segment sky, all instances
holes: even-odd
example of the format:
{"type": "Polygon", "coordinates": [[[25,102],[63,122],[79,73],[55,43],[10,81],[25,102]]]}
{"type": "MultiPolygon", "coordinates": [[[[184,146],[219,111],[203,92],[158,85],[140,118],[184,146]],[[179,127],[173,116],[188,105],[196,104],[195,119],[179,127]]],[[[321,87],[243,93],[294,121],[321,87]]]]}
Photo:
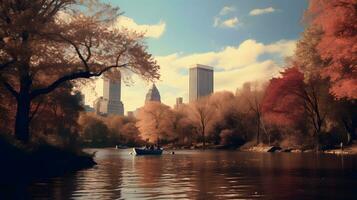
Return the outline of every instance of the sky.
{"type": "MultiPolygon", "coordinates": [[[[177,97],[183,97],[184,102],[188,102],[188,68],[196,64],[202,64],[214,67],[214,92],[225,90],[234,92],[246,82],[263,82],[279,74],[283,67],[284,59],[293,54],[296,42],[304,28],[301,19],[308,4],[308,0],[108,0],[104,1],[120,8],[123,14],[117,19],[115,24],[118,28],[123,27],[140,32],[144,32],[149,53],[153,54],[161,68],[160,70],[161,78],[156,83],[161,95],[162,103],[173,106],[177,97]]],[[[134,110],[143,106],[146,94],[152,83],[148,83],[133,75],[130,82],[122,82],[122,101],[124,105],[125,112],[134,110]]],[[[101,95],[101,82],[97,82],[95,91],[84,89],[86,104],[91,105],[94,99],[101,95]]]]}

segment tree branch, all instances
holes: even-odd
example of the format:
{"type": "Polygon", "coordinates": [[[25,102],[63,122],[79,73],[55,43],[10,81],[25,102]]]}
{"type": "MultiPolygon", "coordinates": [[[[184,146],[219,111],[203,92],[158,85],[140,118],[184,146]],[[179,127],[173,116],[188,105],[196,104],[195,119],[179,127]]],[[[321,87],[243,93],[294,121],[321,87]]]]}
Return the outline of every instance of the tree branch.
{"type": "Polygon", "coordinates": [[[39,109],[41,104],[43,103],[43,99],[40,99],[42,100],[38,102],[34,110],[31,114],[29,118],[29,122],[30,121],[34,118],[37,113],[39,109]]]}
{"type": "MultiPolygon", "coordinates": [[[[54,34],[56,35],[67,42],[71,44],[74,48],[83,64],[84,64],[86,71],[89,71],[89,68],[87,60],[84,58],[78,47],[74,42],[69,39],[68,39],[60,34],[54,34]]],[[[88,56],[90,55],[90,51],[88,53],[89,55],[88,56]]],[[[88,46],[87,48],[89,49],[88,46]]],[[[89,61],[89,57],[88,58],[89,61]]]]}
{"type": "Polygon", "coordinates": [[[0,80],[8,91],[9,91],[17,100],[19,95],[18,93],[8,82],[4,80],[0,80]]]}
{"type": "Polygon", "coordinates": [[[42,94],[46,94],[51,92],[56,89],[59,85],[67,81],[69,81],[80,78],[88,78],[101,76],[104,72],[108,71],[113,68],[117,68],[124,67],[128,64],[126,62],[125,64],[119,65],[114,65],[106,67],[100,71],[95,73],[96,72],[84,71],[77,72],[67,75],[66,75],[58,79],[51,84],[47,87],[34,90],[30,93],[30,96],[32,99],[42,94]]]}
{"type": "Polygon", "coordinates": [[[4,69],[15,62],[15,59],[12,60],[2,64],[0,64],[0,71],[4,69]]]}

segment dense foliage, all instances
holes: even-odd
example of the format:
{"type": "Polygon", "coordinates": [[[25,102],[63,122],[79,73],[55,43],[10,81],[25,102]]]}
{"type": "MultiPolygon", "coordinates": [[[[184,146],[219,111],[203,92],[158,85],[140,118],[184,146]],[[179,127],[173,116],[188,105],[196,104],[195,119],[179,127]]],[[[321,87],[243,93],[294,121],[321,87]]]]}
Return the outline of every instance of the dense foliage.
{"type": "Polygon", "coordinates": [[[311,0],[304,18],[306,28],[297,43],[295,54],[286,61],[284,69],[267,83],[247,83],[234,94],[230,92],[217,92],[194,103],[183,104],[174,109],[161,103],[153,102],[146,103],[137,113],[136,119],[132,118],[113,116],[102,117],[89,113],[81,113],[81,98],[74,88],[76,84],[74,80],[99,76],[109,70],[111,78],[119,78],[122,70],[127,68],[148,80],[159,79],[158,66],[152,56],[146,50],[142,35],[124,30],[114,30],[109,24],[117,15],[117,10],[96,1],[55,0],[51,1],[15,1],[7,0],[2,3],[0,21],[0,129],[3,134],[14,135],[23,142],[30,140],[45,141],[65,146],[73,146],[79,142],[84,145],[101,146],[126,145],[130,146],[141,145],[146,142],[168,144],[179,146],[195,146],[217,145],[225,147],[236,147],[246,144],[276,144],[289,147],[310,148],[329,148],[342,143],[349,144],[356,138],[357,118],[357,15],[357,0],[311,0]]]}
{"type": "MultiPolygon", "coordinates": [[[[112,23],[119,15],[118,9],[102,3],[96,0],[25,0],[21,1],[3,0],[0,7],[0,70],[1,104],[5,105],[7,114],[8,125],[14,125],[10,129],[18,139],[27,144],[32,138],[31,127],[35,120],[34,116],[38,111],[38,105],[43,104],[50,105],[57,101],[55,92],[60,92],[56,90],[66,84],[72,84],[79,79],[87,79],[100,76],[104,73],[112,78],[120,78],[122,70],[129,70],[147,80],[154,80],[159,78],[158,72],[159,68],[152,56],[148,53],[141,34],[124,30],[119,30],[113,27],[112,23]],[[6,108],[11,105],[11,109],[6,108]]],[[[72,121],[71,111],[63,109],[57,106],[36,119],[54,122],[53,116],[45,116],[51,113],[57,115],[57,109],[63,110],[72,121]]],[[[59,127],[67,130],[60,131],[68,132],[69,127],[65,127],[66,121],[60,120],[63,124],[59,127]]],[[[68,96],[69,100],[61,99],[63,104],[70,101],[72,97],[68,96]]],[[[73,90],[69,89],[61,92],[71,94],[73,90]]],[[[46,132],[47,127],[42,127],[41,132],[46,132]]]]}

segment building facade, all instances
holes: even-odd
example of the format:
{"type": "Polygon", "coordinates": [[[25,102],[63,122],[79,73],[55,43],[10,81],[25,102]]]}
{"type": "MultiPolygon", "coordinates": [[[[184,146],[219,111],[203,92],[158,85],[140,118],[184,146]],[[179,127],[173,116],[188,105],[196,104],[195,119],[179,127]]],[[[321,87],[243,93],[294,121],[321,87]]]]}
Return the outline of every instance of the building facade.
{"type": "Polygon", "coordinates": [[[189,102],[193,102],[197,100],[201,97],[207,96],[213,93],[214,87],[214,72],[213,67],[198,64],[193,67],[189,69],[189,102]]]}
{"type": "Polygon", "coordinates": [[[119,80],[113,80],[104,77],[103,80],[103,96],[98,98],[94,101],[94,107],[97,114],[108,115],[124,115],[124,106],[121,100],[121,81],[119,80]]]}
{"type": "Polygon", "coordinates": [[[155,84],[153,84],[151,88],[149,90],[147,94],[146,93],[145,103],[148,102],[152,101],[161,102],[161,97],[159,92],[155,84]]]}
{"type": "Polygon", "coordinates": [[[183,98],[181,97],[177,97],[176,99],[176,103],[174,107],[177,109],[181,106],[182,106],[183,102],[183,98]]]}

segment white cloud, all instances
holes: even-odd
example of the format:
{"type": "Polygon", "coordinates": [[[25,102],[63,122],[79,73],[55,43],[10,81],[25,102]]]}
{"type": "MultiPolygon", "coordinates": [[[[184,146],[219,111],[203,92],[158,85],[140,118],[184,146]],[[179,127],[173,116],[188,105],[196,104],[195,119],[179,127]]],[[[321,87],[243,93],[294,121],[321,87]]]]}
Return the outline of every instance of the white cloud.
{"type": "Polygon", "coordinates": [[[165,31],[166,27],[166,23],[162,21],[156,24],[138,24],[131,18],[124,16],[119,16],[113,25],[114,27],[119,29],[122,28],[126,28],[130,30],[136,31],[141,33],[145,33],[145,37],[156,38],[160,38],[163,34],[165,31]]]}
{"type": "Polygon", "coordinates": [[[214,27],[218,27],[219,26],[221,22],[220,23],[220,18],[218,17],[214,17],[214,21],[213,25],[214,27]]]}
{"type": "Polygon", "coordinates": [[[231,6],[224,6],[219,13],[219,15],[226,15],[230,13],[235,11],[236,10],[235,7],[231,6]]]}
{"type": "Polygon", "coordinates": [[[159,88],[171,87],[173,92],[161,93],[165,104],[173,105],[176,97],[183,96],[186,102],[188,98],[188,68],[197,63],[213,66],[216,68],[214,80],[215,80],[215,91],[224,90],[234,91],[245,82],[250,81],[262,81],[267,80],[276,75],[277,75],[281,68],[277,63],[279,62],[271,59],[259,60],[259,57],[264,54],[270,54],[281,59],[292,54],[295,48],[295,41],[291,40],[282,40],[269,44],[264,44],[250,39],[243,42],[238,46],[228,46],[218,51],[212,51],[187,55],[183,55],[177,53],[166,56],[157,56],[156,58],[161,68],[161,81],[157,84],[159,88]]]}
{"type": "Polygon", "coordinates": [[[231,18],[224,21],[222,23],[223,26],[231,28],[235,27],[239,22],[238,18],[236,17],[232,18],[231,18]]]}
{"type": "Polygon", "coordinates": [[[214,19],[214,23],[213,26],[216,27],[234,28],[239,24],[239,19],[236,17],[230,18],[225,20],[221,20],[219,17],[215,17],[214,19]]]}
{"type": "Polygon", "coordinates": [[[259,8],[251,10],[249,14],[252,16],[262,15],[263,14],[272,13],[276,11],[273,7],[270,7],[266,8],[259,8]]]}
{"type": "Polygon", "coordinates": [[[227,18],[222,16],[227,15],[235,11],[236,10],[235,7],[231,6],[224,6],[220,11],[218,15],[213,18],[213,25],[214,27],[227,28],[235,28],[240,22],[238,18],[236,17],[227,18]]]}
{"type": "MultiPolygon", "coordinates": [[[[160,66],[161,80],[157,82],[157,86],[160,92],[163,103],[171,106],[174,105],[176,97],[183,97],[186,103],[188,99],[188,68],[198,63],[215,67],[214,82],[214,87],[215,91],[226,90],[234,92],[237,87],[241,87],[244,82],[253,81],[265,81],[278,74],[281,69],[279,65],[279,61],[272,58],[282,59],[293,54],[295,47],[295,40],[282,40],[269,44],[264,44],[251,39],[247,39],[238,46],[227,46],[218,51],[211,51],[186,55],[180,53],[176,53],[164,56],[156,56],[155,58],[160,66]],[[262,60],[260,56],[268,54],[267,58],[262,60]]],[[[145,95],[150,85],[136,76],[132,76],[135,84],[129,87],[122,86],[122,98],[126,111],[130,110],[134,110],[144,104],[145,95]]]]}

